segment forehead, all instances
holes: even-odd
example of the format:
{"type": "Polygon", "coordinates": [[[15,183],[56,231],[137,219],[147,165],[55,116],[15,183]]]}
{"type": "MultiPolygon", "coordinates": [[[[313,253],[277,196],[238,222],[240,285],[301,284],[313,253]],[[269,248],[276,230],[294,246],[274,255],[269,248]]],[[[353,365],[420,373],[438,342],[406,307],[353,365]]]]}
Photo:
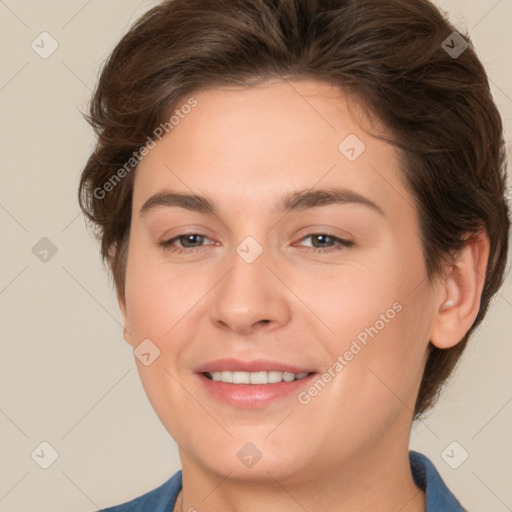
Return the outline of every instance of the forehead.
{"type": "MultiPolygon", "coordinates": [[[[343,187],[370,198],[389,211],[410,207],[404,199],[408,193],[402,188],[397,149],[371,135],[365,129],[368,120],[359,103],[331,84],[307,80],[288,81],[276,80],[256,86],[207,89],[191,95],[197,103],[193,109],[186,109],[172,129],[142,160],[137,169],[134,196],[134,209],[139,209],[147,198],[167,188],[187,193],[206,194],[220,204],[246,210],[272,208],[283,195],[298,189],[343,187]]],[[[190,98],[183,98],[183,105],[190,98]]]]}

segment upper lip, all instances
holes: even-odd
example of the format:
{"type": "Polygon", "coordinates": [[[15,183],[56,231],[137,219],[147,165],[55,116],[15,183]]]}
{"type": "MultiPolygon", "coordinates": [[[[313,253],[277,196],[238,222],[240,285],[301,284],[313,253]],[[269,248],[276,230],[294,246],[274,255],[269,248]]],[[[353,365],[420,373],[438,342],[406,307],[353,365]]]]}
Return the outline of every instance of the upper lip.
{"type": "Polygon", "coordinates": [[[196,368],[196,373],[201,373],[221,371],[237,371],[248,372],[271,371],[278,371],[298,374],[299,373],[309,373],[314,371],[304,367],[300,367],[286,363],[261,359],[247,360],[242,360],[231,358],[224,358],[211,361],[203,364],[196,368]]]}

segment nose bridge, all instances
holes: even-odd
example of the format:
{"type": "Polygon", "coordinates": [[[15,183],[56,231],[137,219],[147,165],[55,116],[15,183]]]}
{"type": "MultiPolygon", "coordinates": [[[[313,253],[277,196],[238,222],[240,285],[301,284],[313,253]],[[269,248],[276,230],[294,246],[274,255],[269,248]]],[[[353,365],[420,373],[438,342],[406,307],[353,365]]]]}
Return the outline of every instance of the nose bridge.
{"type": "Polygon", "coordinates": [[[229,261],[230,269],[216,288],[212,311],[212,321],[225,326],[240,333],[247,332],[253,329],[259,324],[282,324],[288,321],[289,315],[289,310],[283,285],[267,267],[272,265],[271,251],[267,249],[252,236],[247,236],[236,247],[229,261]]]}

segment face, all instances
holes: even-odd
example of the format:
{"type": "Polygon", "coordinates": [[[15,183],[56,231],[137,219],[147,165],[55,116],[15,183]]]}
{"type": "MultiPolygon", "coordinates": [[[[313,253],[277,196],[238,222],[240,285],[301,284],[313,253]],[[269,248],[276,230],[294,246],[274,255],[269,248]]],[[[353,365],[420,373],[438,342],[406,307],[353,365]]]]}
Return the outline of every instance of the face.
{"type": "Polygon", "coordinates": [[[292,82],[274,81],[248,88],[210,89],[193,95],[197,103],[146,155],[136,170],[124,300],[119,301],[126,325],[125,339],[139,352],[150,353],[136,362],[146,392],[160,420],[179,445],[182,465],[240,478],[268,479],[268,471],[282,482],[303,481],[314,470],[317,474],[396,450],[397,444],[407,445],[412,413],[425,361],[433,313],[433,292],[427,282],[414,201],[403,184],[396,148],[368,134],[356,103],[328,84],[305,80],[292,82]]]}

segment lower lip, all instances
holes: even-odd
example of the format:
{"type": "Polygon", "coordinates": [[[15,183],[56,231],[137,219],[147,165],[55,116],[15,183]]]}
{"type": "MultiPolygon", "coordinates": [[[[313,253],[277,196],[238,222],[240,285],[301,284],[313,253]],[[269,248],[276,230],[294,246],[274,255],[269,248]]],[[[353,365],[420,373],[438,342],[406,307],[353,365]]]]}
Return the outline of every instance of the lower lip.
{"type": "Polygon", "coordinates": [[[262,408],[279,399],[284,398],[297,393],[309,385],[310,381],[314,378],[316,374],[312,373],[303,379],[288,382],[282,381],[278,383],[268,384],[233,384],[210,380],[204,374],[200,373],[198,375],[201,381],[208,392],[217,399],[234,407],[247,408],[262,408]]]}

